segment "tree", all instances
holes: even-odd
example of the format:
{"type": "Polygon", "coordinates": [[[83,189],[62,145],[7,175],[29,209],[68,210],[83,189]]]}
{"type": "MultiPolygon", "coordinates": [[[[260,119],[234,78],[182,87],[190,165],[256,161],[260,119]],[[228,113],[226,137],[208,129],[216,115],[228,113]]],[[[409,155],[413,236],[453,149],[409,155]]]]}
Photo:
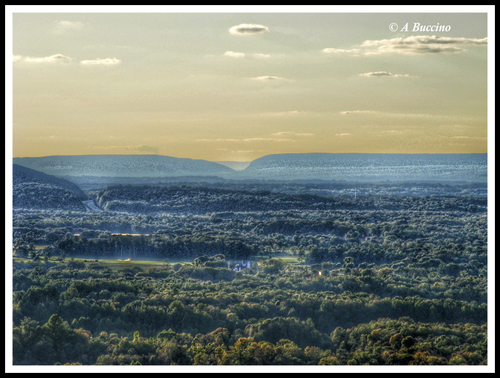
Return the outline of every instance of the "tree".
{"type": "Polygon", "coordinates": [[[412,336],[406,336],[402,341],[402,346],[408,349],[409,348],[415,344],[415,341],[412,336]]]}
{"type": "Polygon", "coordinates": [[[66,321],[64,321],[58,314],[53,314],[48,321],[42,328],[45,336],[52,342],[52,346],[56,353],[59,359],[64,348],[63,347],[65,343],[70,343],[72,340],[72,336],[74,336],[74,333],[66,321]]]}
{"type": "Polygon", "coordinates": [[[17,239],[13,246],[13,248],[14,256],[19,257],[28,257],[30,250],[28,243],[23,239],[17,239]]]}
{"type": "Polygon", "coordinates": [[[354,259],[352,257],[348,256],[349,257],[345,257],[343,261],[344,265],[344,267],[346,267],[350,264],[353,264],[354,263],[354,259]]]}

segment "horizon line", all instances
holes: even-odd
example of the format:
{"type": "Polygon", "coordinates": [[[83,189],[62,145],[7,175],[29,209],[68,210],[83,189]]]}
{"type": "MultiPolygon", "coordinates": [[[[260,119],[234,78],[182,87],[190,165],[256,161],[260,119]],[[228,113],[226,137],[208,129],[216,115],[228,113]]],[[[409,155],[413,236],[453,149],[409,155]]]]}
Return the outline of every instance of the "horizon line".
{"type": "Polygon", "coordinates": [[[487,155],[487,152],[471,152],[435,153],[418,153],[420,152],[413,153],[391,152],[296,152],[291,152],[289,153],[274,153],[263,155],[258,158],[251,160],[240,161],[236,160],[210,160],[199,158],[178,157],[169,155],[155,154],[94,154],[54,155],[32,156],[22,156],[12,157],[12,159],[38,158],[53,157],[65,157],[88,156],[155,156],[168,157],[176,159],[201,160],[211,162],[241,162],[241,163],[254,161],[266,156],[285,155],[301,155],[324,154],[338,155],[342,154],[345,155],[349,154],[382,155],[482,155],[487,155]]]}

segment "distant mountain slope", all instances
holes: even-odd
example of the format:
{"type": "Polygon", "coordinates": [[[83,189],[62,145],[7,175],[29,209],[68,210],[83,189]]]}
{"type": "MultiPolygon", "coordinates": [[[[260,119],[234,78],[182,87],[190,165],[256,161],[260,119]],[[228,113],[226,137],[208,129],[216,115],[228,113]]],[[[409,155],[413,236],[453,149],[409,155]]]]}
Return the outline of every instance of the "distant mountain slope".
{"type": "Polygon", "coordinates": [[[304,154],[290,154],[268,155],[255,160],[244,170],[238,173],[242,178],[247,177],[267,179],[312,179],[358,181],[407,180],[456,181],[474,181],[485,182],[487,178],[487,154],[362,154],[306,153],[304,154]]]}
{"type": "Polygon", "coordinates": [[[28,168],[13,163],[13,208],[35,208],[80,210],[84,211],[86,207],[82,204],[82,200],[88,200],[87,195],[76,185],[64,179],[59,178],[28,168]]]}
{"type": "Polygon", "coordinates": [[[79,156],[53,156],[30,158],[14,158],[14,163],[56,176],[80,176],[84,175],[93,176],[122,177],[154,177],[200,175],[205,176],[231,174],[233,170],[223,165],[203,160],[197,160],[156,155],[81,155],[79,156]]]}
{"type": "Polygon", "coordinates": [[[221,163],[156,155],[93,155],[71,156],[53,156],[33,158],[14,158],[14,163],[48,174],[71,179],[73,177],[80,182],[94,181],[100,178],[111,178],[110,183],[128,183],[128,178],[142,178],[151,183],[149,178],[188,177],[207,177],[226,179],[288,180],[331,180],[351,182],[410,181],[425,181],[444,182],[448,181],[477,182],[487,182],[487,154],[373,154],[351,153],[301,153],[268,155],[252,161],[248,167],[242,170],[242,166],[231,168],[221,163]]]}

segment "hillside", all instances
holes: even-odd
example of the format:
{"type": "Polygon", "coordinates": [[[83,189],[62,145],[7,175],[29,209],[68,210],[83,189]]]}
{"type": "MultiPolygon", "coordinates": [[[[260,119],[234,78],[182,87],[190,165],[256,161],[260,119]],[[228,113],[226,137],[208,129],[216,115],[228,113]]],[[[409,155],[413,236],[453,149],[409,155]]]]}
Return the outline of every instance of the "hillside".
{"type": "Polygon", "coordinates": [[[383,181],[387,180],[396,181],[422,180],[435,181],[459,181],[486,182],[487,172],[487,154],[362,154],[306,153],[304,154],[286,154],[268,155],[253,161],[245,170],[238,173],[241,178],[272,179],[300,180],[311,179],[357,181],[383,181]]]}
{"type": "Polygon", "coordinates": [[[248,180],[301,181],[374,182],[440,182],[486,183],[487,177],[487,154],[370,154],[348,153],[304,153],[300,154],[284,154],[266,155],[249,163],[221,162],[214,162],[156,155],[104,155],[52,156],[32,158],[14,158],[13,163],[52,175],[65,178],[87,189],[94,189],[119,184],[143,184],[152,185],[172,180],[205,181],[248,180]]]}
{"type": "Polygon", "coordinates": [[[129,177],[154,177],[199,175],[204,176],[228,174],[234,171],[226,166],[202,160],[197,160],[155,155],[81,155],[79,156],[51,156],[31,158],[13,158],[14,163],[49,174],[59,176],[86,176],[129,177]]]}
{"type": "Polygon", "coordinates": [[[81,200],[88,200],[87,195],[76,185],[66,180],[15,164],[13,164],[13,208],[20,208],[56,209],[79,210],[86,210],[81,200]]]}
{"type": "Polygon", "coordinates": [[[487,202],[485,198],[478,198],[443,196],[438,198],[418,197],[401,197],[385,196],[381,198],[377,196],[367,197],[324,197],[306,194],[296,194],[274,193],[267,191],[249,191],[196,187],[165,187],[120,185],[106,188],[96,195],[96,202],[99,207],[105,210],[144,214],[167,213],[183,213],[204,214],[214,212],[227,212],[232,213],[253,211],[289,211],[296,210],[300,211],[313,210],[318,211],[357,210],[400,210],[405,209],[418,210],[424,208],[434,211],[450,210],[457,211],[483,211],[487,202]]]}

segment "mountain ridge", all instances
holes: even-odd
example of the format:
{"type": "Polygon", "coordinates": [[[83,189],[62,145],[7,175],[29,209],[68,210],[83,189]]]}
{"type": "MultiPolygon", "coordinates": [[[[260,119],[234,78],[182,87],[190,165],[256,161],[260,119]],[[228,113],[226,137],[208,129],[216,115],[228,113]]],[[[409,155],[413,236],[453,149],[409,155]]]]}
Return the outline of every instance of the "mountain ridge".
{"type": "Polygon", "coordinates": [[[211,176],[223,179],[306,180],[338,180],[367,181],[394,180],[398,181],[419,180],[444,181],[468,181],[485,182],[487,178],[487,153],[465,154],[385,154],[363,153],[287,153],[266,155],[254,160],[245,169],[234,169],[229,162],[220,163],[201,159],[178,158],[160,155],[74,155],[27,158],[14,158],[14,163],[52,175],[66,178],[90,176],[99,177],[137,177],[150,178],[192,176],[206,177],[211,176]]]}
{"type": "Polygon", "coordinates": [[[104,176],[115,177],[119,176],[128,177],[147,176],[152,177],[189,175],[206,175],[227,174],[233,171],[230,167],[200,159],[178,158],[160,155],[56,155],[52,156],[23,158],[13,158],[14,163],[48,174],[59,176],[104,176]]]}

